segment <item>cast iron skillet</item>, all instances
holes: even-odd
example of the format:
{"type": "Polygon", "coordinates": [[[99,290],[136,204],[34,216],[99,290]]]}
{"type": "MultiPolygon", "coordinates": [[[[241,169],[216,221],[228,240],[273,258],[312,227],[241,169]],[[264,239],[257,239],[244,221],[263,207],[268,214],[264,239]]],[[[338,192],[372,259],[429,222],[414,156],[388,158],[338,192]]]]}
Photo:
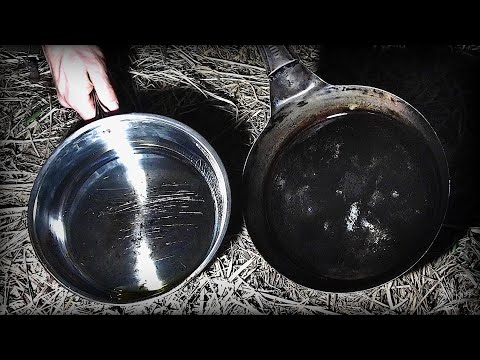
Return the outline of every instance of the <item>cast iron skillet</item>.
{"type": "Polygon", "coordinates": [[[284,46],[261,46],[260,51],[264,59],[270,81],[271,119],[251,149],[243,173],[244,190],[246,200],[244,215],[248,231],[257,249],[274,268],[295,282],[314,289],[336,292],[350,292],[374,287],[395,278],[411,269],[426,253],[436,238],[446,213],[449,195],[449,171],[444,151],[434,131],[425,118],[410,104],[389,92],[372,87],[353,85],[330,85],[308,70],[284,46]]]}

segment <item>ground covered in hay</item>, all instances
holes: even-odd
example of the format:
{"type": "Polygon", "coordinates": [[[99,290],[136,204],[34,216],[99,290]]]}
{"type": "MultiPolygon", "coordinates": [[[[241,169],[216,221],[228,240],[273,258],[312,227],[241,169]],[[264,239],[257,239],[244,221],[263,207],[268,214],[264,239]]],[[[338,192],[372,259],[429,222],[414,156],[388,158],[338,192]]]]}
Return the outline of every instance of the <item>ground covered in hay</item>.
{"type": "MultiPolygon", "coordinates": [[[[64,135],[80,120],[74,111],[62,108],[56,98],[48,67],[41,53],[35,53],[30,62],[25,51],[0,48],[0,314],[480,314],[480,227],[472,227],[444,254],[418,269],[381,286],[365,291],[346,294],[332,294],[311,290],[293,283],[271,268],[255,249],[241,220],[231,228],[217,259],[197,278],[182,288],[159,298],[136,305],[110,306],[87,301],[65,290],[47,274],[34,255],[27,231],[26,214],[28,197],[35,177],[43,163],[64,135]],[[38,60],[38,75],[32,64],[38,60]]],[[[205,136],[221,154],[232,178],[232,189],[237,188],[246,152],[264,127],[269,116],[269,92],[267,78],[255,46],[135,46],[129,49],[129,57],[112,65],[120,69],[124,66],[130,82],[117,81],[136,95],[126,101],[132,108],[164,114],[183,120],[195,128],[203,121],[208,121],[213,129],[205,136]],[[202,119],[197,123],[192,115],[201,116],[208,107],[217,110],[215,119],[202,119]]],[[[315,69],[318,47],[296,46],[295,50],[308,67],[315,69]]]]}

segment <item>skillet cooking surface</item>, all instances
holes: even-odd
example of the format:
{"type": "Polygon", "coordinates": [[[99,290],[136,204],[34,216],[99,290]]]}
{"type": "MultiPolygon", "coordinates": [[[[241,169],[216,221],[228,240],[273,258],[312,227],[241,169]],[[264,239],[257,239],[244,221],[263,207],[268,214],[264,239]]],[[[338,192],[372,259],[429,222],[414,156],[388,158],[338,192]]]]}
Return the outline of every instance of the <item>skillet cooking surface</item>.
{"type": "Polygon", "coordinates": [[[406,268],[416,262],[428,248],[437,231],[436,199],[442,198],[436,185],[437,173],[435,158],[421,136],[396,121],[383,115],[356,111],[326,119],[296,136],[282,149],[273,162],[264,190],[266,195],[265,212],[269,226],[271,246],[288,258],[302,271],[291,272],[289,276],[298,282],[315,287],[309,280],[314,273],[317,278],[373,283],[379,282],[397,272],[399,268],[406,268]]]}

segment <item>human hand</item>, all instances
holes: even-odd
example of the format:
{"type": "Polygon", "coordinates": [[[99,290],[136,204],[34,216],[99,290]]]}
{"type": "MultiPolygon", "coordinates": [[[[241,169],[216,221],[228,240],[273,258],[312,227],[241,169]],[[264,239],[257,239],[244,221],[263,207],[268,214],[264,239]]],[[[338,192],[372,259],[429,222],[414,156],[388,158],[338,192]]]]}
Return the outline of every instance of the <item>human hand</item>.
{"type": "Polygon", "coordinates": [[[102,105],[109,111],[114,111],[119,109],[118,99],[108,77],[107,72],[104,55],[99,47],[94,45],[44,45],[43,50],[49,65],[56,88],[60,104],[68,108],[74,108],[85,121],[96,117],[96,112],[93,94],[94,89],[102,105]]]}

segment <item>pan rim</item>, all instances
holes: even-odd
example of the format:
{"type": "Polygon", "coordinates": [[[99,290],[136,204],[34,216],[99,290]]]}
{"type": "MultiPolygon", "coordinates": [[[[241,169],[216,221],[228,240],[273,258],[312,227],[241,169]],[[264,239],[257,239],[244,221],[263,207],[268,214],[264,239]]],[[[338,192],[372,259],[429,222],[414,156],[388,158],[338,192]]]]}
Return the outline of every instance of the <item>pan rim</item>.
{"type": "MultiPolygon", "coordinates": [[[[340,92],[350,90],[370,90],[376,93],[381,93],[393,97],[395,100],[405,104],[407,108],[418,114],[433,133],[436,141],[441,145],[440,147],[442,151],[442,156],[445,160],[447,166],[449,182],[451,178],[445,151],[443,147],[436,131],[428,120],[419,110],[406,100],[391,92],[380,88],[366,85],[352,84],[342,84],[340,85],[327,83],[329,84],[323,86],[316,91],[320,96],[324,96],[329,93],[332,89],[336,92],[340,92]]],[[[257,137],[251,147],[247,155],[242,172],[242,177],[243,177],[253,149],[261,139],[266,132],[273,118],[279,114],[284,108],[289,106],[293,103],[299,102],[297,98],[291,98],[290,100],[282,104],[272,116],[271,112],[269,119],[261,132],[257,137]]],[[[311,98],[312,92],[308,92],[311,98]]]]}

